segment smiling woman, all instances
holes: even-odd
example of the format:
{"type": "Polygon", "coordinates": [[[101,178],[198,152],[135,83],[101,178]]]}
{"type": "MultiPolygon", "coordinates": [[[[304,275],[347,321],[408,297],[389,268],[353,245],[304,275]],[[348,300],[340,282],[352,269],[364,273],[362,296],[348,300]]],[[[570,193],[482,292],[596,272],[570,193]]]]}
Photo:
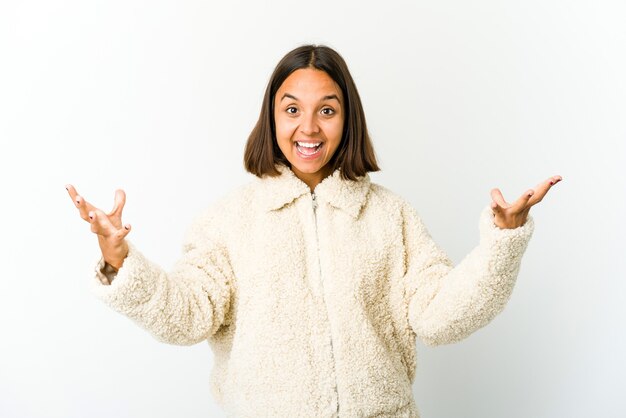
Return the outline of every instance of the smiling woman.
{"type": "Polygon", "coordinates": [[[216,355],[210,388],[217,401],[231,417],[419,417],[412,391],[416,365],[415,350],[416,336],[428,345],[453,344],[487,324],[503,309],[513,289],[524,253],[535,226],[528,212],[561,177],[550,178],[509,205],[495,188],[491,204],[485,206],[479,218],[480,243],[456,266],[431,237],[416,210],[403,198],[371,180],[368,173],[379,170],[367,129],[359,95],[342,57],[327,46],[306,45],[289,52],[278,64],[268,84],[258,121],[247,142],[243,166],[257,178],[223,197],[198,216],[190,228],[183,247],[183,255],[170,273],[162,270],[126,239],[131,227],[121,221],[125,192],[117,190],[114,209],[107,214],[87,202],[69,184],[67,189],[81,215],[98,237],[102,256],[95,270],[94,291],[106,304],[137,322],[160,340],[172,344],[193,344],[207,340],[216,355]]]}
{"type": "Polygon", "coordinates": [[[368,132],[360,96],[345,61],[335,50],[324,46],[305,45],[291,51],[279,62],[270,79],[264,97],[259,119],[248,140],[244,153],[244,165],[246,170],[258,176],[275,176],[279,174],[275,167],[277,163],[289,167],[313,190],[320,181],[341,166],[341,178],[355,180],[369,172],[380,171],[368,132]],[[308,149],[319,144],[314,153],[308,149]]]}
{"type": "Polygon", "coordinates": [[[283,83],[275,96],[281,100],[276,99],[274,115],[276,126],[276,139],[283,154],[291,164],[291,170],[313,190],[318,183],[329,174],[331,166],[327,165],[342,140],[344,117],[340,87],[323,71],[309,68],[294,71],[283,83]]]}

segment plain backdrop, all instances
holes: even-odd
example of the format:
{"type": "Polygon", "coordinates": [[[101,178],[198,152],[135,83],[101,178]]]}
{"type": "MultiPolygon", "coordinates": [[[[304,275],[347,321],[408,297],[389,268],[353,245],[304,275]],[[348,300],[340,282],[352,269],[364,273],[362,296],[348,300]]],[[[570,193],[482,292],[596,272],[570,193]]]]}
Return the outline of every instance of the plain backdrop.
{"type": "Polygon", "coordinates": [[[125,189],[128,197],[124,220],[134,226],[129,237],[148,257],[167,269],[180,257],[182,238],[195,214],[230,190],[253,179],[242,166],[244,144],[257,118],[265,86],[276,63],[288,51],[306,42],[333,46],[345,58],[360,91],[381,170],[370,178],[412,201],[436,240],[457,263],[477,244],[479,211],[491,201],[489,191],[498,186],[510,202],[549,176],[559,174],[564,178],[531,212],[537,227],[525,254],[513,297],[496,320],[460,343],[430,349],[417,342],[418,364],[414,393],[423,418],[626,417],[625,257],[626,125],[626,4],[622,1],[345,1],[323,2],[265,1],[21,1],[0,4],[0,222],[0,417],[224,417],[210,395],[208,377],[214,358],[207,342],[186,348],[162,344],[123,316],[109,309],[89,292],[95,263],[100,256],[96,238],[74,208],[63,186],[71,182],[86,199],[109,211],[116,187],[125,189]]]}

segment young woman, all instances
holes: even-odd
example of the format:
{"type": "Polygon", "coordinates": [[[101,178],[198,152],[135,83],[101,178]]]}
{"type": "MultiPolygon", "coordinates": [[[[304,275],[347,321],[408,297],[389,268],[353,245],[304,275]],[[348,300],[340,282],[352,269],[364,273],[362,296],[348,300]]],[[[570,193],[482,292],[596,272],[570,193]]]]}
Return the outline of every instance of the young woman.
{"type": "Polygon", "coordinates": [[[97,237],[103,255],[96,268],[95,292],[111,307],[133,319],[160,340],[174,344],[194,344],[207,339],[216,358],[211,381],[212,394],[230,417],[419,417],[412,395],[416,336],[429,346],[457,342],[488,323],[502,310],[513,288],[523,255],[535,225],[529,211],[561,177],[553,176],[508,205],[497,188],[480,216],[480,243],[456,267],[430,236],[416,211],[401,197],[370,180],[368,173],[379,170],[368,133],[359,95],[343,58],[326,46],[305,45],[290,52],[278,63],[267,86],[259,119],[248,140],[244,157],[245,168],[257,177],[218,200],[194,221],[185,240],[183,255],[170,272],[164,271],[125,239],[131,227],[122,223],[125,192],[117,190],[113,211],[106,213],[86,202],[70,184],[67,188],[74,203],[97,237]]]}

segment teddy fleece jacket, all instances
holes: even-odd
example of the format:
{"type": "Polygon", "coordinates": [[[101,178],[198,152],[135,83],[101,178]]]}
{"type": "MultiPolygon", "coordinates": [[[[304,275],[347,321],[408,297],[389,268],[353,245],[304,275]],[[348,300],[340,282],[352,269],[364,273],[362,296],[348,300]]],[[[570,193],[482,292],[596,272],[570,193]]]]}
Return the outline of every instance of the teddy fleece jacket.
{"type": "Polygon", "coordinates": [[[254,417],[420,417],[411,391],[416,365],[416,336],[428,346],[457,342],[488,323],[503,309],[513,289],[523,256],[535,225],[530,215],[524,225],[514,229],[501,229],[495,225],[489,205],[481,212],[479,224],[480,242],[456,267],[431,237],[415,209],[406,200],[381,185],[371,182],[367,174],[354,181],[341,179],[339,168],[315,187],[314,192],[286,166],[278,165],[280,176],[257,178],[223,196],[195,219],[186,236],[182,256],[167,273],[129,242],[129,254],[110,285],[105,285],[104,260],[97,262],[94,291],[106,304],[135,321],[160,341],[184,346],[207,340],[215,356],[210,382],[212,395],[229,417],[243,418],[254,417]]]}

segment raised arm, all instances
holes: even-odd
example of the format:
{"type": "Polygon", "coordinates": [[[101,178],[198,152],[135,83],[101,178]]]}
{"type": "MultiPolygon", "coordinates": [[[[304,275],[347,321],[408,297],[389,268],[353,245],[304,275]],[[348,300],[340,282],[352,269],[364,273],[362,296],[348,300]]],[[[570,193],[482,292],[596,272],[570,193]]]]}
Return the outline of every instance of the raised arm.
{"type": "Polygon", "coordinates": [[[212,336],[226,320],[230,308],[234,277],[230,264],[227,251],[220,238],[216,220],[212,215],[213,211],[208,210],[196,219],[187,233],[183,247],[183,254],[171,271],[167,272],[144,256],[130,241],[126,241],[127,253],[115,274],[115,279],[110,283],[103,271],[108,260],[103,253],[95,268],[94,293],[109,306],[128,317],[147,330],[158,340],[172,344],[187,345],[194,344],[212,336]]]}
{"type": "Polygon", "coordinates": [[[482,210],[479,223],[480,242],[456,267],[445,253],[433,240],[415,210],[407,204],[405,208],[405,242],[408,264],[405,280],[409,324],[417,336],[427,345],[449,344],[461,340],[488,323],[502,311],[512,292],[519,270],[522,258],[534,229],[534,220],[528,213],[529,206],[540,201],[550,187],[559,180],[554,179],[553,183],[539,184],[536,191],[528,192],[513,205],[507,205],[503,198],[500,202],[494,202],[482,210]],[[534,195],[535,201],[529,200],[534,195]],[[496,224],[496,220],[503,228],[496,224]]]}
{"type": "MultiPolygon", "coordinates": [[[[111,271],[115,272],[121,267],[128,252],[128,244],[125,239],[131,229],[131,224],[122,224],[122,213],[126,200],[126,196],[123,190],[116,190],[113,209],[108,213],[106,213],[85,200],[76,190],[71,184],[64,186],[77,209],[81,218],[90,224],[91,230],[97,237],[102,255],[109,267],[111,271]]],[[[109,284],[105,276],[102,284],[109,284]]]]}

